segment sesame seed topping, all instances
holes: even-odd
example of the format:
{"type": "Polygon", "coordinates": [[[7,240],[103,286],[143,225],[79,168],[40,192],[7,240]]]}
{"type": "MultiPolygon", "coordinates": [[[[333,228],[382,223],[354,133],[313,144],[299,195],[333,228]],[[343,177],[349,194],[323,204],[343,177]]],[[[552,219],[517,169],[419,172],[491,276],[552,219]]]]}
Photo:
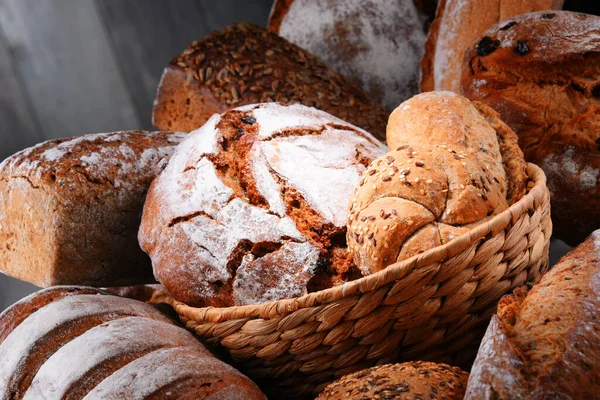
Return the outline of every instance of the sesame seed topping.
{"type": "Polygon", "coordinates": [[[368,239],[372,239],[374,235],[374,233],[372,232],[370,233],[369,233],[367,237],[368,239]]]}
{"type": "Polygon", "coordinates": [[[387,164],[391,164],[396,160],[393,157],[389,156],[387,156],[387,164]]]}
{"type": "Polygon", "coordinates": [[[359,219],[363,222],[364,222],[368,219],[366,218],[368,217],[364,216],[359,219]]]}
{"type": "Polygon", "coordinates": [[[418,167],[424,167],[425,164],[423,162],[419,161],[415,162],[415,165],[418,167]]]}
{"type": "Polygon", "coordinates": [[[371,169],[373,170],[370,170],[368,174],[371,176],[377,173],[377,170],[371,169]]]}
{"type": "Polygon", "coordinates": [[[377,218],[374,216],[369,216],[367,218],[371,221],[373,221],[377,218]]]}
{"type": "Polygon", "coordinates": [[[426,182],[427,184],[431,184],[433,182],[432,179],[428,179],[426,182]]]}
{"type": "Polygon", "coordinates": [[[382,181],[386,182],[391,181],[392,177],[391,179],[391,176],[386,176],[382,178],[382,181]]]}
{"type": "Polygon", "coordinates": [[[482,199],[484,200],[488,200],[488,198],[485,194],[481,194],[482,199]]]}
{"type": "Polygon", "coordinates": [[[391,211],[392,215],[396,216],[397,214],[397,210],[396,209],[392,209],[391,211]]]}

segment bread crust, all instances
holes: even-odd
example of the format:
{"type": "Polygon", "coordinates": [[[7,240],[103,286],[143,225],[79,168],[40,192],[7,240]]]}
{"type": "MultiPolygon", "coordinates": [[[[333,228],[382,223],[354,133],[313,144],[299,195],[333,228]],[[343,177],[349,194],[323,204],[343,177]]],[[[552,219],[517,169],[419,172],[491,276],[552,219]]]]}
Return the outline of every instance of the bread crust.
{"type": "Polygon", "coordinates": [[[8,275],[44,287],[65,284],[92,284],[98,286],[112,286],[154,282],[150,261],[138,246],[136,237],[146,192],[152,180],[166,163],[175,147],[185,136],[179,133],[129,131],[49,141],[18,153],[4,161],[0,167],[0,240],[4,244],[0,249],[0,269],[8,275]]]}
{"type": "Polygon", "coordinates": [[[492,27],[470,47],[465,55],[461,89],[466,97],[486,104],[500,113],[501,117],[518,135],[526,160],[539,165],[545,172],[551,194],[552,214],[555,235],[571,245],[576,245],[600,225],[600,40],[600,17],[563,11],[524,14],[492,27]]]}
{"type": "Polygon", "coordinates": [[[282,38],[260,27],[246,23],[240,23],[212,33],[203,40],[194,42],[166,67],[159,86],[153,110],[153,124],[160,129],[189,132],[202,126],[212,115],[239,106],[264,102],[298,103],[318,108],[364,129],[383,140],[388,113],[362,90],[324,64],[313,55],[282,38]]]}
{"type": "Polygon", "coordinates": [[[429,31],[425,47],[425,53],[421,61],[421,75],[420,88],[422,92],[437,90],[447,90],[460,93],[460,84],[463,55],[467,49],[486,29],[499,22],[520,14],[535,11],[562,9],[563,0],[488,0],[484,1],[470,0],[440,0],[434,20],[429,31]]]}
{"type": "Polygon", "coordinates": [[[529,399],[564,398],[595,398],[600,388],[600,272],[600,231],[596,231],[583,243],[560,260],[528,294],[520,291],[503,299],[498,306],[498,314],[494,316],[489,326],[472,369],[465,399],[490,399],[494,398],[529,399]]]}

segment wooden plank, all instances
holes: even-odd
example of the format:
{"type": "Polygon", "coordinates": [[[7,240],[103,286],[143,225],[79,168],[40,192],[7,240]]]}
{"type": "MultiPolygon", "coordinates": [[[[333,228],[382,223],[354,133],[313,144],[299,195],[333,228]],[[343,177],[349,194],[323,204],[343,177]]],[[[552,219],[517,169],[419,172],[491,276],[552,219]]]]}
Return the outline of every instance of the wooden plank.
{"type": "Polygon", "coordinates": [[[109,131],[136,128],[140,126],[129,92],[121,75],[107,35],[93,0],[63,0],[59,2],[46,0],[0,0],[0,28],[13,56],[13,64],[18,72],[46,138],[74,136],[94,131],[109,131]]]}
{"type": "Polygon", "coordinates": [[[37,129],[36,122],[30,111],[30,106],[19,84],[19,79],[12,67],[10,54],[1,35],[0,36],[0,160],[4,159],[10,155],[43,140],[41,132],[37,129]]]}
{"type": "Polygon", "coordinates": [[[147,129],[151,129],[151,111],[157,87],[164,68],[168,63],[173,58],[194,40],[201,39],[211,32],[239,21],[245,21],[265,26],[273,0],[240,1],[236,0],[179,0],[175,1],[153,0],[140,1],[134,0],[96,0],[121,64],[123,73],[133,94],[135,105],[143,125],[147,129]]]}

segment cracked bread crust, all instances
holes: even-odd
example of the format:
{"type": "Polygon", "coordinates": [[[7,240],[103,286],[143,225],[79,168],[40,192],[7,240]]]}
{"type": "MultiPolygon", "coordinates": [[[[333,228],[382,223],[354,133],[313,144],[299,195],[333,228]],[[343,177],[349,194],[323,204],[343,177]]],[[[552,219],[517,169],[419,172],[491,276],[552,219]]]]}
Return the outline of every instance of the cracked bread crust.
{"type": "Polygon", "coordinates": [[[600,17],[564,11],[525,14],[491,27],[469,48],[465,56],[461,82],[464,96],[484,103],[500,113],[501,117],[519,136],[519,143],[528,161],[537,164],[544,170],[551,194],[553,234],[571,245],[576,245],[600,225],[600,39],[600,17]]]}
{"type": "Polygon", "coordinates": [[[0,258],[0,267],[5,274],[44,287],[66,284],[88,284],[98,286],[115,286],[154,282],[150,261],[138,246],[136,237],[146,192],[155,176],[166,164],[176,145],[184,138],[184,134],[157,132],[130,131],[104,134],[87,135],[75,138],[52,140],[17,153],[0,164],[0,258]]]}
{"type": "Polygon", "coordinates": [[[430,362],[418,361],[413,361],[400,364],[393,364],[381,365],[347,375],[327,386],[316,400],[340,400],[386,399],[408,400],[417,399],[431,399],[462,400],[464,395],[469,374],[457,367],[430,362]]]}
{"type": "Polygon", "coordinates": [[[493,399],[497,398],[526,399],[581,399],[596,398],[600,387],[600,231],[595,231],[587,240],[565,256],[527,293],[520,290],[502,299],[485,335],[471,372],[465,399],[493,399]]]}
{"type": "Polygon", "coordinates": [[[320,290],[358,275],[349,260],[345,241],[347,200],[366,164],[385,152],[386,148],[368,133],[319,110],[297,104],[286,106],[276,102],[240,107],[212,117],[203,127],[192,133],[178,149],[164,172],[152,185],[145,207],[139,238],[142,247],[152,259],[156,277],[176,299],[192,306],[225,306],[261,303],[303,295],[309,290],[320,290]]]}
{"type": "Polygon", "coordinates": [[[347,241],[354,260],[364,274],[374,273],[395,262],[403,260],[449,241],[506,209],[523,195],[526,189],[525,162],[517,144],[516,135],[501,122],[493,111],[481,107],[482,113],[465,98],[450,92],[429,92],[414,97],[393,111],[388,124],[388,143],[393,150],[373,162],[363,174],[350,202],[347,241]]]}
{"type": "Polygon", "coordinates": [[[195,41],[166,67],[159,86],[153,110],[153,124],[160,129],[189,132],[200,127],[215,113],[222,113],[234,107],[264,102],[279,102],[285,104],[299,103],[320,109],[371,132],[381,140],[385,135],[385,124],[389,113],[363,91],[345,78],[328,67],[315,56],[271,32],[249,23],[239,23],[215,32],[200,41],[195,41]]]}

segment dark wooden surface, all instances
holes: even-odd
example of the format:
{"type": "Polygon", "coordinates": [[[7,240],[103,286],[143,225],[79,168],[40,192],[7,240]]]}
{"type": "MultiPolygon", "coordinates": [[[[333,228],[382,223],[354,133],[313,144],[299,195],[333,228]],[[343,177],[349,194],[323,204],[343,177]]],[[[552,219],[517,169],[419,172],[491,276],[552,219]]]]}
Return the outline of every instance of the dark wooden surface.
{"type": "MultiPolygon", "coordinates": [[[[18,151],[48,139],[81,135],[86,133],[133,129],[152,129],[151,110],[155,92],[163,70],[167,63],[195,39],[201,39],[212,31],[240,21],[252,22],[262,26],[266,25],[272,0],[0,0],[0,160],[18,151]]],[[[0,311],[20,298],[36,289],[32,286],[0,275],[0,311]]]]}

